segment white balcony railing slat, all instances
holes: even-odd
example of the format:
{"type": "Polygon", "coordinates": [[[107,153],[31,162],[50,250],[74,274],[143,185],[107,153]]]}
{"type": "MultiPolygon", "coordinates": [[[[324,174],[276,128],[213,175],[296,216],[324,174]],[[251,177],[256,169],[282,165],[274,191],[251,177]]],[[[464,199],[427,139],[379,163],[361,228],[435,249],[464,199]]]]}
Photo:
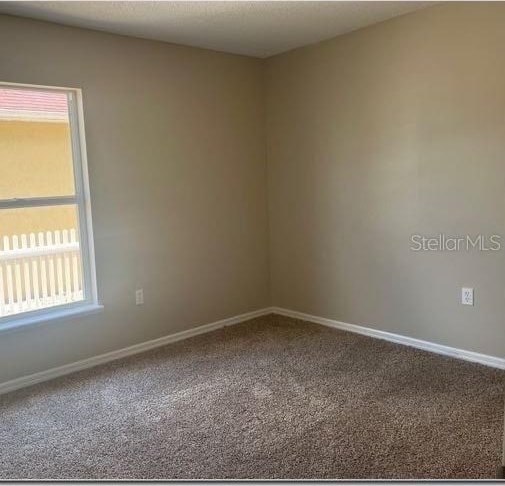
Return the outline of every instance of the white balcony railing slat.
{"type": "Polygon", "coordinates": [[[79,244],[75,229],[44,233],[4,236],[0,246],[0,317],[19,313],[24,311],[44,308],[65,303],[78,301],[83,299],[83,295],[79,244]]]}

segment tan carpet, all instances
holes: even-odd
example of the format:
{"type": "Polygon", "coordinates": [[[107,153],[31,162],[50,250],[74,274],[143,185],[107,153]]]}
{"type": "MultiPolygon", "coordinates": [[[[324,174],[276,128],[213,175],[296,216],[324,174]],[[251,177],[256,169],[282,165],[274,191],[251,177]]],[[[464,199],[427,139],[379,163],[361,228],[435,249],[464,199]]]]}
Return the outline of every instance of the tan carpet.
{"type": "Polygon", "coordinates": [[[497,370],[381,341],[277,316],[268,316],[46,383],[0,397],[0,476],[4,478],[492,478],[499,463],[505,374],[497,370]]]}

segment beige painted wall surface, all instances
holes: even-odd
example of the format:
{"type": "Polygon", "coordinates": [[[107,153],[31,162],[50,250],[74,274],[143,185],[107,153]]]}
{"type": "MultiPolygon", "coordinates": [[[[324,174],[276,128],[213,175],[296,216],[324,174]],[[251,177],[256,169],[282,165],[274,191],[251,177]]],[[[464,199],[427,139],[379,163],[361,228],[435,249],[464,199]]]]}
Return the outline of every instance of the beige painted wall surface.
{"type": "Polygon", "coordinates": [[[4,81],[83,88],[99,294],[106,310],[98,315],[47,324],[0,335],[0,382],[256,309],[268,306],[266,175],[264,143],[264,112],[261,62],[243,57],[100,33],[0,15],[0,79],[4,81]],[[134,289],[145,288],[145,306],[134,306],[134,289]]]}
{"type": "MultiPolygon", "coordinates": [[[[69,127],[68,123],[59,123],[43,121],[0,120],[0,199],[20,197],[36,197],[74,194],[74,188],[69,127]]],[[[50,231],[66,229],[77,229],[76,211],[74,206],[58,206],[30,209],[16,209],[0,211],[0,249],[3,249],[2,242],[3,236],[18,235],[25,233],[50,231]]]]}
{"type": "Polygon", "coordinates": [[[272,304],[313,314],[497,356],[505,357],[505,252],[416,253],[409,250],[413,232],[426,235],[505,234],[505,4],[499,3],[451,3],[434,6],[333,40],[275,57],[267,61],[267,116],[272,304]],[[462,286],[475,287],[475,307],[459,304],[462,286]]]}

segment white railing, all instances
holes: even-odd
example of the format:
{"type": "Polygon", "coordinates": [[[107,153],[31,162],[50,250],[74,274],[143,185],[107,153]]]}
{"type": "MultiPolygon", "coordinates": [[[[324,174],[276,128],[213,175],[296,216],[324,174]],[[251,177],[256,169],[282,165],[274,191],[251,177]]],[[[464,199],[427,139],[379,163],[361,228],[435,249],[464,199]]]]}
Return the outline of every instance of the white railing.
{"type": "Polygon", "coordinates": [[[74,229],[60,231],[4,236],[0,244],[0,317],[81,300],[83,299],[80,253],[79,243],[74,229]]]}

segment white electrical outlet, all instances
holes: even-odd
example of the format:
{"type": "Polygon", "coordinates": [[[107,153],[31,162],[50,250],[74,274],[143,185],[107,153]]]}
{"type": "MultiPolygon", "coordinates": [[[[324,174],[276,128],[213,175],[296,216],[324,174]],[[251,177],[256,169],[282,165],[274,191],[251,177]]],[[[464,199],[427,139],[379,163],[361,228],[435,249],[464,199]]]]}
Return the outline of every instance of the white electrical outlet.
{"type": "Polygon", "coordinates": [[[144,298],[143,289],[139,289],[135,291],[135,301],[136,305],[140,305],[144,304],[144,298]]]}
{"type": "Polygon", "coordinates": [[[461,303],[465,305],[468,305],[473,306],[474,304],[474,289],[472,288],[462,288],[461,299],[461,303]]]}

